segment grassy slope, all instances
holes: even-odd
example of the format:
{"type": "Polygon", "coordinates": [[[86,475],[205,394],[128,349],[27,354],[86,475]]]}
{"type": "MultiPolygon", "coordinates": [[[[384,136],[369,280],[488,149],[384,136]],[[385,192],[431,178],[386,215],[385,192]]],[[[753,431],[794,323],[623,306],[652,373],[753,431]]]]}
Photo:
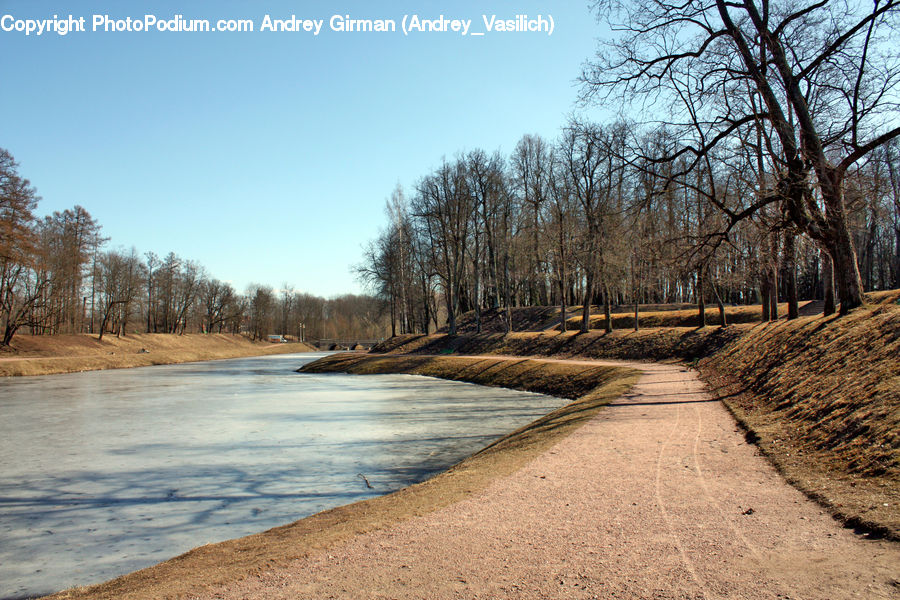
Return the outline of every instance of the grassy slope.
{"type": "Polygon", "coordinates": [[[834,514],[850,525],[900,538],[900,307],[889,300],[884,303],[855,311],[844,318],[804,318],[794,321],[756,327],[701,363],[701,371],[738,419],[757,437],[759,445],[791,482],[832,509],[834,514]]]}
{"type": "Polygon", "coordinates": [[[586,334],[550,332],[543,333],[485,334],[474,336],[404,336],[387,341],[376,349],[385,352],[578,356],[604,358],[665,360],[675,358],[694,362],[714,391],[758,441],[760,447],[791,482],[830,508],[846,524],[900,539],[900,308],[897,304],[900,292],[871,295],[872,304],[843,317],[802,317],[796,321],[702,329],[676,328],[644,329],[638,332],[619,330],[608,335],[594,330],[586,334]]]}
{"type": "MultiPolygon", "coordinates": [[[[639,310],[639,323],[642,328],[673,327],[699,327],[699,315],[697,306],[688,304],[641,304],[639,310]]],[[[513,332],[559,330],[559,307],[555,306],[512,307],[513,332]]],[[[753,323],[762,322],[761,305],[725,306],[728,324],[753,323]]],[[[506,331],[505,309],[489,309],[481,312],[481,332],[501,333],[506,331]]],[[[612,306],[612,325],[618,329],[633,328],[634,318],[633,305],[612,306]]],[[[473,310],[458,317],[458,334],[463,335],[475,334],[477,330],[476,318],[473,310]]],[[[567,306],[567,330],[578,330],[581,322],[581,306],[567,306]]],[[[602,306],[591,305],[590,329],[603,329],[605,324],[604,310],[602,306]]],[[[821,311],[821,302],[806,301],[800,304],[800,315],[811,315],[821,311]]],[[[720,316],[716,305],[706,306],[707,325],[716,325],[720,323],[720,316]]],[[[778,315],[786,316],[788,308],[787,303],[780,303],[778,315]]],[[[444,327],[438,332],[446,333],[448,328],[444,327]]]]}
{"type": "Polygon", "coordinates": [[[527,356],[577,356],[595,358],[665,360],[669,359],[694,360],[705,356],[739,338],[748,326],[725,328],[649,328],[635,332],[631,330],[616,330],[609,334],[595,330],[582,334],[574,331],[560,332],[525,332],[509,334],[490,333],[464,336],[451,336],[444,334],[399,336],[385,341],[374,348],[373,352],[409,352],[431,354],[451,353],[462,354],[505,354],[527,356]]]}
{"type": "Polygon", "coordinates": [[[328,357],[304,366],[299,372],[344,372],[356,374],[391,373],[403,373],[430,376],[491,386],[536,392],[574,400],[583,397],[599,385],[608,383],[626,375],[637,375],[634,370],[611,367],[541,363],[524,359],[519,361],[500,361],[486,358],[442,357],[409,356],[403,357],[341,354],[328,357]]]}
{"type": "Polygon", "coordinates": [[[276,344],[249,341],[246,337],[223,334],[189,334],[185,335],[165,334],[134,334],[119,338],[107,335],[100,341],[95,334],[52,336],[17,336],[13,342],[14,351],[0,353],[0,376],[37,375],[177,363],[282,353],[314,351],[312,347],[302,343],[276,344]]]}
{"type": "MultiPolygon", "coordinates": [[[[695,306],[690,308],[654,310],[640,310],[639,315],[639,323],[641,327],[655,328],[664,327],[698,327],[700,323],[699,311],[695,306]]],[[[749,306],[729,306],[725,307],[726,317],[729,324],[757,323],[761,321],[761,307],[757,305],[749,306]]],[[[614,328],[633,328],[634,319],[633,312],[624,311],[611,313],[614,328]]],[[[590,328],[601,329],[605,326],[606,317],[594,308],[591,315],[590,328]]],[[[720,315],[716,306],[707,307],[706,314],[707,325],[720,325],[720,315]]],[[[579,329],[581,321],[581,316],[567,319],[567,329],[579,329]]],[[[779,304],[779,314],[784,316],[787,312],[787,303],[779,304]]]]}
{"type": "Polygon", "coordinates": [[[603,405],[620,396],[637,380],[637,374],[630,370],[559,364],[541,365],[525,360],[516,362],[446,357],[432,358],[378,357],[342,354],[325,357],[304,371],[345,371],[357,373],[388,372],[414,372],[436,376],[452,375],[454,379],[474,382],[503,379],[510,387],[541,392],[556,392],[575,401],[502,438],[483,450],[434,478],[387,495],[325,511],[299,521],[258,534],[197,548],[170,560],[98,585],[68,590],[50,597],[56,599],[110,599],[191,598],[203,590],[286,564],[313,551],[331,546],[358,534],[389,526],[394,523],[444,507],[486,487],[493,480],[514,472],[596,414],[603,405]]]}

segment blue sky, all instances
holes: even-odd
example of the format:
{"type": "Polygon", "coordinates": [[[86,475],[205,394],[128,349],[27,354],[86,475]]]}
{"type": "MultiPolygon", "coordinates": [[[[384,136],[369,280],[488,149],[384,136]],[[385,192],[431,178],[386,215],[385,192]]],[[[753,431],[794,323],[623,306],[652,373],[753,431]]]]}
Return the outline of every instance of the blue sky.
{"type": "Polygon", "coordinates": [[[253,281],[279,287],[284,283],[323,296],[362,291],[350,268],[361,259],[361,246],[382,227],[384,202],[398,182],[408,189],[446,156],[479,147],[508,153],[525,132],[554,137],[574,106],[581,63],[592,55],[602,31],[583,2],[518,1],[470,2],[302,2],[292,1],[78,2],[0,1],[0,13],[20,18],[87,17],[88,32],[34,36],[0,31],[0,147],[8,148],[41,194],[40,215],[82,204],[101,224],[111,247],[136,247],[140,252],[175,253],[203,264],[212,276],[230,281],[240,290],[253,281]],[[470,37],[438,32],[417,35],[332,32],[326,22],[334,14],[401,21],[404,15],[473,19],[472,29],[484,30],[480,16],[553,15],[554,34],[514,33],[470,37]],[[317,38],[308,33],[102,33],[89,31],[93,14],[168,19],[179,13],[190,19],[252,18],[258,26],[264,16],[325,19],[325,26],[317,38]]]}

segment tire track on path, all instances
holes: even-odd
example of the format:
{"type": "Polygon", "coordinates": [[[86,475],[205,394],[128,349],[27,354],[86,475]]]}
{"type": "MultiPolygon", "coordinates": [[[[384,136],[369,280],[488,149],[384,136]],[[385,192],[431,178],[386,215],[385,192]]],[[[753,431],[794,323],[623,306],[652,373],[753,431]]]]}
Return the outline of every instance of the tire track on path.
{"type": "Polygon", "coordinates": [[[705,590],[706,586],[699,576],[693,562],[689,557],[674,526],[666,508],[666,503],[662,496],[661,489],[661,483],[663,470],[662,466],[666,448],[670,440],[678,430],[681,414],[680,406],[676,410],[676,418],[672,425],[669,435],[660,443],[656,469],[655,486],[656,498],[659,510],[671,537],[687,570],[700,589],[704,598],[708,598],[705,590]]]}

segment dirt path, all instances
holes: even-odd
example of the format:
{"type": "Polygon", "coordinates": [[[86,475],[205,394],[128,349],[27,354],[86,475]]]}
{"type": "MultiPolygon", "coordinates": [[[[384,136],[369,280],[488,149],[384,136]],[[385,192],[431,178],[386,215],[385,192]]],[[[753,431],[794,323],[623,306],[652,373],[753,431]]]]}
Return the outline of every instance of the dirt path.
{"type": "Polygon", "coordinates": [[[782,479],[747,442],[724,407],[708,398],[694,372],[677,365],[580,361],[559,361],[598,364],[629,364],[645,373],[632,391],[524,468],[460,502],[382,530],[364,534],[283,568],[209,593],[202,598],[452,598],[789,599],[900,598],[900,544],[862,539],[841,526],[782,479]]]}

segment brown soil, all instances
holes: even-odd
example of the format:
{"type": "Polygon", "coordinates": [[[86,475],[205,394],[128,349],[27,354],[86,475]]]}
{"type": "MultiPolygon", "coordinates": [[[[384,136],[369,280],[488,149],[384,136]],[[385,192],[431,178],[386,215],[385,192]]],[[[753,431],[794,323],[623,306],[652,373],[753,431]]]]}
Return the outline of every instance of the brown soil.
{"type": "MultiPolygon", "coordinates": [[[[900,547],[890,542],[865,540],[843,528],[783,480],[746,440],[722,406],[705,393],[696,373],[677,365],[628,365],[645,373],[636,386],[572,434],[552,445],[519,469],[493,480],[488,486],[456,502],[333,543],[286,564],[274,565],[241,581],[211,588],[197,598],[584,598],[657,599],[895,598],[900,547]]],[[[595,362],[564,361],[567,365],[603,366],[595,362]]]]}
{"type": "MultiPolygon", "coordinates": [[[[534,391],[552,384],[552,380],[571,380],[563,386],[578,400],[509,435],[444,473],[424,482],[388,495],[326,511],[288,525],[255,535],[197,548],[179,557],[96,586],[68,590],[50,597],[60,599],[108,599],[193,598],[212,587],[253,578],[274,568],[283,568],[300,558],[321,552],[364,533],[379,530],[450,505],[483,489],[495,479],[512,473],[592,418],[602,406],[625,393],[637,378],[632,370],[594,365],[539,364],[523,360],[442,358],[424,360],[420,357],[406,367],[450,373],[466,367],[476,377],[478,369],[503,367],[512,361],[521,388],[534,391]],[[526,372],[535,368],[539,373],[531,388],[526,372]]],[[[376,365],[360,355],[337,355],[324,359],[336,370],[343,368],[357,372],[374,372],[376,365]]],[[[393,366],[381,358],[378,366],[386,372],[398,372],[401,362],[393,366]]]]}
{"type": "Polygon", "coordinates": [[[96,335],[77,335],[41,336],[20,335],[13,339],[13,348],[0,353],[0,376],[39,375],[199,361],[285,353],[315,351],[312,347],[302,343],[274,344],[266,342],[253,342],[242,336],[222,334],[134,334],[118,338],[108,335],[99,341],[96,335]]]}

